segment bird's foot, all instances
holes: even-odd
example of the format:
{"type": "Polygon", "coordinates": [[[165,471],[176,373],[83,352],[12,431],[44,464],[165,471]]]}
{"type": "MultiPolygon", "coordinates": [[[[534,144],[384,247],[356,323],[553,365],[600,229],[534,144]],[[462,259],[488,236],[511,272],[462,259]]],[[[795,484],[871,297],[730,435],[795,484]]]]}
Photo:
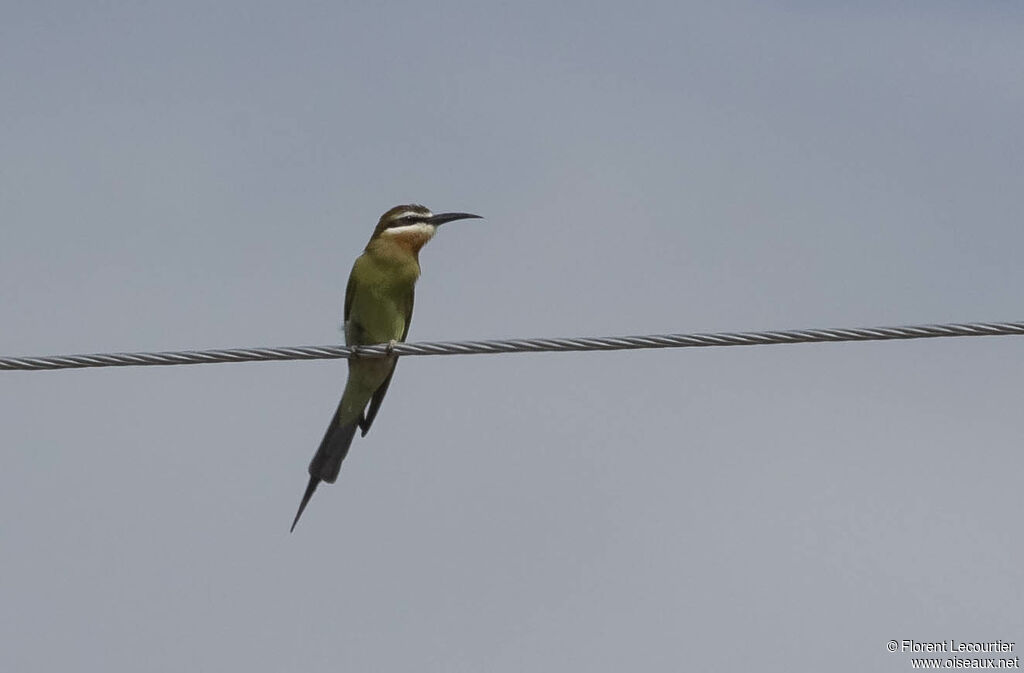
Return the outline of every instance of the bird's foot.
{"type": "Polygon", "coordinates": [[[385,351],[386,355],[390,356],[393,355],[395,346],[397,345],[398,341],[392,338],[387,344],[385,351]]]}

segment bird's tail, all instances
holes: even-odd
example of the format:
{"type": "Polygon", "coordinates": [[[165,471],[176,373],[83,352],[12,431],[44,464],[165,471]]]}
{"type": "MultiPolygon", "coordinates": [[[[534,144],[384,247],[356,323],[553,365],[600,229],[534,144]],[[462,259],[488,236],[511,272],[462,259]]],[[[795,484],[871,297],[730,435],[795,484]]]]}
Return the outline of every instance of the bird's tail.
{"type": "Polygon", "coordinates": [[[358,425],[358,421],[343,425],[338,421],[341,412],[340,405],[316,453],[310,463],[308,470],[310,478],[291,528],[292,532],[299,519],[320,482],[334,483],[339,473],[342,462],[347,454],[358,425]]]}

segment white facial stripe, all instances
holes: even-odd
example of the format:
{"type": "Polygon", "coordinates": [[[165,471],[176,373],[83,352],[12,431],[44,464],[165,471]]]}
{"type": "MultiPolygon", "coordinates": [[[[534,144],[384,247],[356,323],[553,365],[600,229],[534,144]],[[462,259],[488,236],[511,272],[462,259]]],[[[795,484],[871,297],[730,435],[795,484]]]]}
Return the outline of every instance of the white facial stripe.
{"type": "Polygon", "coordinates": [[[425,223],[414,223],[414,224],[392,227],[383,230],[382,234],[386,236],[398,236],[412,234],[418,234],[429,238],[433,236],[436,230],[436,226],[425,223]]]}

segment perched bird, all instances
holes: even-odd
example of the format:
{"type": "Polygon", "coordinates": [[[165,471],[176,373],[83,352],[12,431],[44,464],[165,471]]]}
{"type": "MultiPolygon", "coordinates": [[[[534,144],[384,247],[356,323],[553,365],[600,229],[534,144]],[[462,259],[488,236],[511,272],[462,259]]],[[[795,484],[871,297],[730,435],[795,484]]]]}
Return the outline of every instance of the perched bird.
{"type": "MultiPolygon", "coordinates": [[[[442,224],[456,220],[481,217],[466,213],[433,213],[422,205],[399,205],[382,215],[364,252],[356,259],[348,281],[344,309],[344,331],[347,346],[402,342],[408,334],[413,308],[415,283],[420,274],[418,253],[442,224]]],[[[320,481],[334,483],[357,428],[365,435],[373,423],[392,378],[398,356],[349,359],[349,374],[342,397],[320,445],[308,468],[310,478],[292,525],[293,530],[320,481]]]]}

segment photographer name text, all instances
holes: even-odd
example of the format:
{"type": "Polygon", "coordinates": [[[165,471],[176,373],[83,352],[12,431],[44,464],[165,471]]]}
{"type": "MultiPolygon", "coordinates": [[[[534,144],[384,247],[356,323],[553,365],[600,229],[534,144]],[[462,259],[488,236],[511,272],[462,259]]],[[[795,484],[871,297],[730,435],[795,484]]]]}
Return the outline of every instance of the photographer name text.
{"type": "Polygon", "coordinates": [[[964,652],[977,652],[1000,653],[1014,652],[1015,642],[1010,642],[999,640],[984,642],[966,642],[953,639],[936,641],[920,641],[905,639],[900,641],[900,652],[909,652],[947,653],[964,652]]]}

